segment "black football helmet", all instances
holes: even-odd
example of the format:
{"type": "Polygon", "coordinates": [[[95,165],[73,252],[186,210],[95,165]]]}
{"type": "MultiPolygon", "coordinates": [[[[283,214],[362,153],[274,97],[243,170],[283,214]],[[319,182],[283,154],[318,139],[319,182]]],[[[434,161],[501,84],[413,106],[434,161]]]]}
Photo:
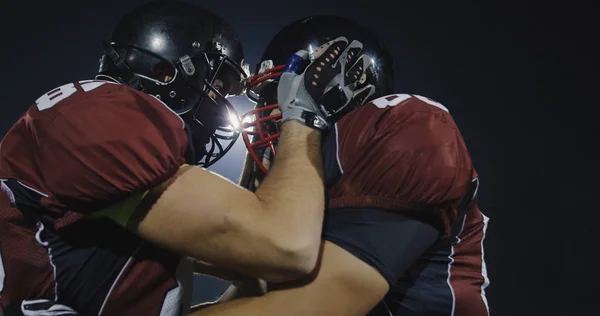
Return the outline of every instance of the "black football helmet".
{"type": "Polygon", "coordinates": [[[119,82],[154,96],[165,104],[184,119],[190,139],[190,163],[195,163],[204,167],[208,167],[222,157],[232,146],[239,135],[239,116],[233,107],[225,98],[229,95],[239,95],[243,93],[250,68],[244,62],[242,45],[234,29],[220,17],[205,9],[181,1],[152,1],[139,7],[121,19],[113,32],[110,43],[104,42],[104,54],[101,59],[99,73],[96,78],[119,82]]]}
{"type": "Polygon", "coordinates": [[[247,94],[249,98],[257,103],[255,109],[243,115],[242,136],[250,154],[265,174],[266,170],[261,161],[265,158],[265,150],[269,150],[266,156],[272,159],[275,153],[275,143],[279,136],[278,121],[282,115],[272,113],[277,107],[277,82],[286,62],[291,55],[302,49],[311,53],[324,43],[342,36],[350,40],[358,40],[364,45],[362,53],[370,57],[373,63],[359,82],[358,90],[367,84],[372,84],[375,88],[375,93],[368,98],[364,102],[393,93],[394,87],[394,77],[392,57],[375,34],[356,22],[340,16],[323,15],[308,17],[294,22],[283,28],[270,42],[264,52],[260,63],[256,66],[257,74],[249,79],[247,94]]]}

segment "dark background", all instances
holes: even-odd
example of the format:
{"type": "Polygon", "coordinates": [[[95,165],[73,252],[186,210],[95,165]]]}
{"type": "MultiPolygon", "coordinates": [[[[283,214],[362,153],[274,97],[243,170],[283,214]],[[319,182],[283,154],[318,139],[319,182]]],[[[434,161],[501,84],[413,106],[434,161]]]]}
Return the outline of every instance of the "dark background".
{"type": "MultiPolygon", "coordinates": [[[[597,99],[589,98],[599,83],[593,48],[598,39],[592,8],[573,3],[552,3],[477,1],[339,1],[327,0],[238,2],[222,0],[210,2],[192,1],[211,9],[233,24],[244,43],[247,62],[255,65],[269,39],[288,22],[312,14],[340,14],[357,20],[382,36],[394,56],[398,92],[424,95],[435,99],[448,107],[462,131],[481,178],[480,203],[483,212],[491,218],[485,252],[491,284],[487,291],[492,315],[599,315],[596,305],[600,292],[599,274],[592,256],[598,251],[596,231],[599,161],[594,148],[600,135],[596,117],[597,99]]],[[[144,1],[70,1],[5,1],[0,12],[0,135],[4,135],[16,119],[42,94],[67,82],[94,78],[101,52],[101,39],[106,39],[121,15],[144,1]]],[[[239,172],[244,148],[240,141],[233,151],[212,169],[235,181],[239,172]]],[[[224,289],[225,283],[199,277],[196,281],[195,300],[214,299],[224,289]]],[[[233,103],[242,111],[249,110],[251,103],[237,97],[233,103]]]]}

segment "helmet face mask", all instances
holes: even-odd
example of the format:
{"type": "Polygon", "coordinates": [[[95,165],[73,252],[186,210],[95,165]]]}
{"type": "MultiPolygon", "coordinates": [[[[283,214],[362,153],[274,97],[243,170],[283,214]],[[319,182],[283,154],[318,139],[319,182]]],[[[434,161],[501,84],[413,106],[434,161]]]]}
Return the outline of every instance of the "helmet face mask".
{"type": "Polygon", "coordinates": [[[272,163],[275,158],[277,141],[279,137],[278,121],[282,116],[273,112],[277,107],[277,89],[278,79],[288,58],[297,51],[303,49],[311,53],[321,45],[340,36],[344,36],[350,40],[358,40],[364,45],[362,53],[370,57],[372,62],[365,75],[360,79],[358,89],[363,85],[371,84],[375,86],[375,93],[363,103],[392,93],[394,89],[394,76],[391,56],[376,36],[367,29],[354,21],[338,16],[328,16],[324,15],[309,17],[293,22],[281,30],[270,42],[265,49],[261,62],[256,66],[257,74],[248,79],[246,94],[248,98],[256,102],[256,108],[244,115],[242,121],[242,136],[250,156],[254,161],[256,170],[266,174],[268,170],[263,161],[266,155],[268,162],[272,163]]]}
{"type": "Polygon", "coordinates": [[[280,134],[280,129],[281,115],[277,101],[277,81],[262,82],[260,97],[257,100],[257,104],[254,109],[244,114],[242,118],[241,128],[242,138],[248,150],[248,153],[255,162],[257,167],[262,173],[266,174],[269,168],[262,163],[266,152],[269,158],[275,157],[277,144],[280,134]]]}
{"type": "Polygon", "coordinates": [[[193,56],[186,56],[177,63],[177,67],[185,85],[182,89],[189,89],[196,99],[175,111],[187,122],[190,131],[192,146],[196,155],[192,160],[197,161],[198,166],[209,167],[221,158],[230,150],[237,140],[240,134],[239,126],[240,118],[236,110],[226,97],[230,95],[238,95],[244,92],[248,71],[242,65],[238,65],[227,56],[221,53],[208,53],[202,52],[193,56]],[[204,75],[198,71],[207,68],[204,75]]]}
{"type": "Polygon", "coordinates": [[[192,151],[189,161],[207,168],[218,160],[233,146],[239,135],[239,116],[226,97],[244,93],[249,70],[243,59],[243,51],[239,39],[231,26],[209,11],[187,3],[175,1],[149,2],[123,18],[112,34],[112,43],[104,43],[105,53],[102,57],[98,79],[107,79],[126,84],[136,89],[154,96],[183,118],[186,124],[192,151]]]}

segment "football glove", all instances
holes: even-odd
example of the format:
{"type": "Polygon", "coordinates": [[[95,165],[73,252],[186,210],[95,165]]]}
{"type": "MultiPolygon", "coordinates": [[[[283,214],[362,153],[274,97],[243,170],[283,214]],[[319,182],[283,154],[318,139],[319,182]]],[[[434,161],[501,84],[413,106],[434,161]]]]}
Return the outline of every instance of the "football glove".
{"type": "Polygon", "coordinates": [[[368,56],[361,54],[363,46],[361,42],[355,40],[348,44],[348,40],[344,37],[339,37],[321,46],[311,54],[305,50],[300,50],[290,57],[279,80],[277,91],[279,105],[282,115],[282,124],[290,120],[298,121],[307,126],[322,130],[338,119],[351,108],[363,102],[366,98],[374,93],[375,89],[373,85],[367,84],[358,89],[359,83],[364,81],[365,74],[372,62],[368,56]]]}

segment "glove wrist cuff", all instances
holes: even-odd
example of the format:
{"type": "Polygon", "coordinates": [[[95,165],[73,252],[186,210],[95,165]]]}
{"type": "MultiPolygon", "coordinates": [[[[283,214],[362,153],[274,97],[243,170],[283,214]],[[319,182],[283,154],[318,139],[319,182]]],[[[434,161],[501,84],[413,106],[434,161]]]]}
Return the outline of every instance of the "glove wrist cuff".
{"type": "Polygon", "coordinates": [[[328,125],[327,121],[315,113],[306,110],[301,108],[293,108],[282,112],[282,124],[289,120],[293,120],[297,121],[306,126],[322,131],[326,129],[328,125]]]}

